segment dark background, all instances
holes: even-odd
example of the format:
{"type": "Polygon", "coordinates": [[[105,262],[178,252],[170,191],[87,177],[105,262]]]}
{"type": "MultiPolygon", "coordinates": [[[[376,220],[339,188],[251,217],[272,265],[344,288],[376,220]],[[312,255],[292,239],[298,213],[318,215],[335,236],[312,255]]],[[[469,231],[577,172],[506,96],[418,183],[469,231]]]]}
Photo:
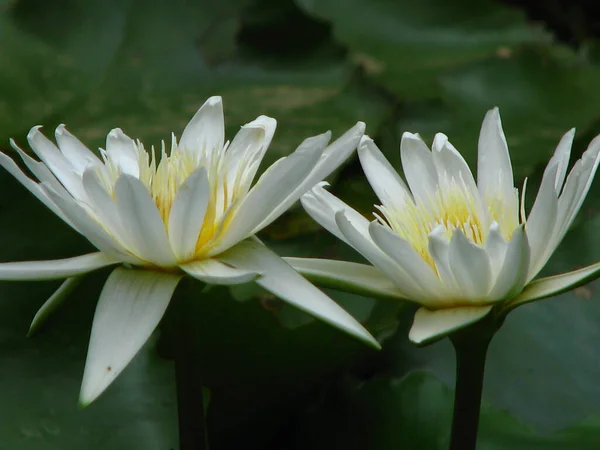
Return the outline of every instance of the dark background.
{"type": "MultiPolygon", "coordinates": [[[[361,119],[388,158],[399,168],[399,142],[402,131],[420,132],[429,143],[437,130],[446,133],[474,168],[477,137],[485,111],[499,105],[519,187],[528,176],[528,209],[532,204],[540,175],[562,134],[575,125],[578,131],[573,154],[578,157],[592,137],[600,131],[600,12],[596,1],[386,0],[227,0],[218,2],[173,0],[0,0],[0,149],[14,157],[7,140],[11,137],[24,146],[30,126],[44,124],[47,135],[61,122],[93,149],[103,145],[107,132],[116,126],[150,146],[179,133],[208,95],[222,95],[229,139],[241,125],[264,113],[278,119],[278,130],[263,167],[293,150],[304,138],[331,129],[336,137],[361,119]]],[[[211,449],[445,449],[448,441],[454,364],[453,349],[444,341],[422,350],[406,342],[412,306],[329,292],[385,344],[380,354],[291,308],[250,285],[231,290],[216,287],[201,295],[202,285],[183,282],[176,295],[197,297],[197,349],[204,366],[204,383],[211,392],[207,413],[211,449]]],[[[132,449],[165,450],[177,447],[176,407],[168,322],[102,397],[83,411],[76,403],[93,310],[107,272],[90,275],[36,336],[25,338],[32,316],[59,283],[0,283],[0,450],[132,449]]],[[[600,449],[600,300],[595,283],[550,300],[527,305],[512,313],[491,345],[486,375],[480,449],[600,449]]],[[[2,170],[0,174],[0,259],[5,261],[61,258],[89,251],[91,245],[67,227],[2,170]]],[[[260,235],[279,254],[361,260],[356,254],[317,226],[297,207],[260,235]]],[[[595,183],[571,231],[543,273],[552,274],[600,260],[600,185],[595,183]]],[[[334,193],[368,216],[376,200],[354,158],[332,178],[334,193]]]]}

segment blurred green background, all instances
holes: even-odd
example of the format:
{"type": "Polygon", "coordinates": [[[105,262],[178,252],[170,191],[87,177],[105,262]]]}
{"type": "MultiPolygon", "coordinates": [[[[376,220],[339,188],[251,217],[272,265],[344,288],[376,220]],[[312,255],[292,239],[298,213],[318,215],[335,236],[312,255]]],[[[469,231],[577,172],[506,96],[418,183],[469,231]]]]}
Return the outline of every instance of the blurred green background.
{"type": "MultiPolygon", "coordinates": [[[[399,168],[399,142],[402,131],[419,132],[430,142],[434,132],[443,131],[473,165],[480,123],[487,109],[500,106],[518,186],[529,176],[528,207],[532,204],[540,174],[563,132],[576,125],[575,157],[580,155],[591,138],[600,131],[600,10],[595,1],[389,0],[224,0],[220,2],[180,0],[0,0],[0,149],[14,156],[7,142],[11,136],[25,147],[28,128],[43,123],[48,135],[61,122],[93,149],[103,145],[107,132],[115,126],[151,145],[178,133],[210,94],[223,96],[229,139],[241,125],[263,113],[278,118],[278,130],[263,167],[294,149],[304,138],[331,129],[336,137],[361,119],[389,159],[399,168]]],[[[406,341],[412,306],[329,292],[385,344],[379,354],[248,285],[231,290],[218,287],[201,293],[202,285],[184,282],[175,294],[197,298],[197,350],[211,398],[207,413],[211,449],[445,449],[448,443],[455,355],[447,340],[421,350],[406,341]]],[[[59,283],[0,283],[0,450],[140,449],[165,450],[177,448],[175,389],[167,325],[99,400],[83,411],[78,408],[77,399],[94,307],[107,272],[91,275],[36,336],[25,338],[32,316],[59,283]]],[[[553,299],[524,306],[511,314],[491,345],[486,375],[479,449],[600,449],[600,296],[594,283],[553,299]]],[[[5,172],[0,171],[0,261],[48,259],[78,255],[92,247],[49,212],[5,172]]],[[[260,235],[280,254],[360,260],[359,256],[319,228],[297,207],[260,235]]],[[[570,269],[600,260],[600,183],[596,181],[571,232],[547,266],[544,275],[570,269]]],[[[354,158],[332,178],[334,192],[368,216],[376,200],[354,158]]]]}

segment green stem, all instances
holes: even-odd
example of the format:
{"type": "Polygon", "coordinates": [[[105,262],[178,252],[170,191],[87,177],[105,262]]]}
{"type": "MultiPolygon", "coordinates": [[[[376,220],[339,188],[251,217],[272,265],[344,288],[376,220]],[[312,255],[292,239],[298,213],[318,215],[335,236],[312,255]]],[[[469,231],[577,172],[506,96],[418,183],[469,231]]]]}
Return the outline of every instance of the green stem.
{"type": "Polygon", "coordinates": [[[177,298],[175,324],[174,354],[178,411],[180,450],[207,450],[208,446],[203,396],[202,381],[199,359],[193,349],[194,342],[190,317],[194,317],[190,312],[187,304],[189,300],[183,297],[177,298]]]}
{"type": "Polygon", "coordinates": [[[451,336],[451,341],[455,349],[457,362],[456,373],[456,385],[452,429],[449,450],[475,450],[476,448],[485,365],[488,346],[494,334],[501,325],[491,317],[458,332],[451,336]]]}

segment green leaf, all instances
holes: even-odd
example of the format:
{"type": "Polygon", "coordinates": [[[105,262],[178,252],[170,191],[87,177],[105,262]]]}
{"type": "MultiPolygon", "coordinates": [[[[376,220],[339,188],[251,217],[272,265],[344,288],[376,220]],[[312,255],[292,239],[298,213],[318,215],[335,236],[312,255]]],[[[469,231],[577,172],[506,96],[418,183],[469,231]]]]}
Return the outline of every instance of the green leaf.
{"type": "Polygon", "coordinates": [[[496,54],[507,54],[525,44],[549,42],[549,36],[541,30],[526,23],[524,15],[520,12],[492,1],[463,0],[450,2],[442,0],[426,0],[418,2],[391,2],[383,0],[353,0],[342,2],[331,0],[296,0],[307,12],[331,22],[337,39],[349,47],[353,61],[362,66],[369,77],[399,97],[415,99],[436,97],[439,93],[438,78],[446,70],[480,60],[484,60],[496,54]]]}

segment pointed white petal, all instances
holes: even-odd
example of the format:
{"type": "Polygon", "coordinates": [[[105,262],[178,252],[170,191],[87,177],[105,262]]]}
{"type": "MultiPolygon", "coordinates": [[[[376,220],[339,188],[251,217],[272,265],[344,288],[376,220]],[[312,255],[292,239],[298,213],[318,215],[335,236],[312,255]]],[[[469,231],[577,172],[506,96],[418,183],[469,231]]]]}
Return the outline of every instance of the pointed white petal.
{"type": "Polygon", "coordinates": [[[546,261],[545,255],[548,253],[548,247],[551,241],[557,223],[558,203],[554,185],[558,168],[555,164],[551,169],[545,173],[536,199],[526,223],[526,230],[531,251],[531,261],[527,281],[533,279],[542,268],[546,261]]]}
{"type": "Polygon", "coordinates": [[[489,258],[484,249],[478,246],[465,237],[461,230],[455,230],[450,242],[449,253],[449,259],[453,274],[460,292],[464,295],[464,299],[476,303],[485,300],[491,288],[491,266],[489,258]]]}
{"type": "Polygon", "coordinates": [[[562,137],[557,147],[553,156],[550,160],[546,169],[547,170],[555,164],[557,168],[555,176],[555,189],[557,197],[560,194],[565,178],[568,166],[571,150],[571,149],[575,134],[575,128],[572,128],[562,137]]]}
{"type": "Polygon", "coordinates": [[[95,311],[80,395],[80,405],[86,406],[96,399],[115,379],[133,358],[145,343],[162,318],[181,276],[162,272],[142,271],[118,268],[111,273],[104,286],[95,311]]]}
{"type": "Polygon", "coordinates": [[[155,203],[151,197],[149,192],[140,180],[130,175],[122,174],[115,184],[115,197],[119,214],[122,220],[123,228],[129,231],[128,241],[134,245],[138,257],[162,267],[170,267],[175,265],[175,258],[170,247],[164,224],[155,203]]]}
{"type": "Polygon", "coordinates": [[[63,124],[56,127],[55,136],[60,150],[64,156],[71,164],[74,170],[81,175],[86,169],[102,164],[98,157],[93,153],[78,139],[67,130],[63,124]]]}
{"type": "Polygon", "coordinates": [[[471,170],[462,156],[456,149],[447,139],[444,134],[438,133],[434,139],[433,151],[432,152],[434,165],[437,171],[440,183],[456,182],[461,181],[472,196],[479,205],[479,193],[471,170]]]}
{"type": "Polygon", "coordinates": [[[368,297],[398,300],[403,300],[407,298],[406,294],[391,281],[389,277],[376,267],[368,265],[344,261],[309,258],[301,258],[285,257],[284,260],[303,276],[319,287],[329,288],[361,295],[368,297]]]}
{"type": "Polygon", "coordinates": [[[29,337],[39,330],[39,329],[46,321],[50,315],[60,307],[71,293],[80,283],[83,278],[82,276],[67,278],[53,294],[42,306],[37,312],[32,321],[27,336],[29,337]]]}
{"type": "Polygon", "coordinates": [[[46,280],[68,278],[87,273],[103,267],[116,264],[120,262],[108,257],[100,252],[84,255],[65,259],[42,261],[29,261],[0,263],[0,280],[46,280]]]}
{"type": "Polygon", "coordinates": [[[135,147],[134,141],[124,133],[119,127],[110,131],[106,140],[106,153],[109,159],[114,162],[119,169],[121,173],[125,173],[137,178],[140,172],[138,157],[135,147]]]}
{"type": "Polygon", "coordinates": [[[414,249],[410,244],[388,228],[376,222],[371,222],[369,228],[370,236],[378,247],[393,260],[414,280],[419,280],[419,283],[428,294],[431,299],[435,299],[445,295],[444,288],[439,279],[432,269],[414,249]]]}
{"type": "Polygon", "coordinates": [[[528,284],[518,296],[503,305],[503,312],[507,312],[518,306],[535,301],[558,295],[586,284],[600,277],[600,262],[571,272],[539,279],[528,284]]]}
{"type": "MultiPolygon", "coordinates": [[[[358,144],[363,135],[365,128],[364,122],[359,122],[337,139],[324,150],[322,156],[317,163],[312,171],[304,179],[268,216],[268,217],[255,227],[253,233],[256,233],[271,223],[288,209],[305,193],[311,188],[331,174],[335,170],[355,151],[358,144]]],[[[330,136],[330,133],[326,133],[325,136],[330,136]]]]}
{"type": "Polygon", "coordinates": [[[411,191],[417,201],[426,203],[437,188],[438,184],[438,175],[433,160],[432,153],[428,148],[419,135],[406,132],[402,135],[401,146],[401,158],[405,176],[411,191]]]}
{"type": "Polygon", "coordinates": [[[482,125],[479,138],[478,149],[477,183],[482,198],[500,198],[506,201],[514,197],[513,191],[514,187],[512,168],[507,143],[502,127],[499,111],[497,107],[487,112],[482,125]]]}
{"type": "Polygon", "coordinates": [[[206,169],[203,166],[192,173],[179,188],[174,199],[169,216],[168,229],[168,237],[173,251],[179,260],[184,260],[191,257],[195,251],[197,241],[201,231],[210,194],[209,184],[206,169]]]}
{"type": "Polygon", "coordinates": [[[357,251],[366,259],[383,272],[402,290],[413,300],[423,301],[430,300],[427,291],[422,288],[419,280],[414,279],[408,274],[393,260],[380,249],[373,241],[368,233],[361,230],[356,224],[352,222],[350,217],[346,216],[345,211],[338,211],[335,216],[336,222],[340,231],[351,245],[357,251]]]}
{"type": "Polygon", "coordinates": [[[275,119],[265,116],[259,116],[257,119],[243,126],[234,138],[227,150],[228,170],[227,178],[229,186],[234,186],[237,177],[243,172],[245,183],[243,187],[243,194],[247,191],[270,144],[276,129],[277,123],[275,119]]]}
{"type": "Polygon", "coordinates": [[[389,207],[396,204],[402,204],[412,198],[404,182],[397,172],[391,165],[370,137],[364,135],[360,142],[358,150],[359,159],[364,172],[371,186],[383,205],[389,207]]]}
{"type": "Polygon", "coordinates": [[[489,295],[489,299],[493,301],[499,301],[513,297],[521,291],[526,283],[530,260],[530,248],[527,237],[522,225],[515,230],[506,250],[503,266],[489,295]]]}
{"type": "Polygon", "coordinates": [[[260,276],[260,273],[252,270],[240,270],[222,262],[214,259],[205,259],[207,260],[194,261],[180,265],[180,268],[193,277],[202,281],[208,284],[223,285],[227,285],[244,284],[254,280],[260,276]]]}
{"type": "Polygon", "coordinates": [[[352,335],[376,348],[381,348],[376,339],[349,314],[321,291],[307,281],[277,255],[259,243],[247,240],[240,243],[220,256],[221,260],[239,269],[259,272],[263,275],[255,281],[256,283],[292,305],[352,335]]]}
{"type": "Polygon", "coordinates": [[[329,137],[322,135],[316,138],[309,138],[290,156],[282,158],[275,163],[261,176],[256,184],[244,199],[235,212],[235,216],[216,246],[211,251],[209,256],[218,254],[240,241],[255,233],[258,225],[275,210],[280,208],[281,204],[289,197],[306,178],[314,168],[321,155],[329,137]]]}
{"type": "Polygon", "coordinates": [[[493,279],[496,279],[503,266],[508,244],[500,232],[499,225],[497,222],[493,222],[490,226],[486,240],[484,244],[484,247],[490,259],[492,273],[493,275],[493,279]]]}
{"type": "Polygon", "coordinates": [[[220,96],[213,96],[208,99],[200,108],[193,117],[185,128],[181,136],[179,147],[184,149],[197,151],[202,153],[217,148],[221,148],[224,144],[224,120],[222,100],[220,96]]]}
{"type": "Polygon", "coordinates": [[[450,264],[449,255],[449,242],[445,235],[445,228],[440,225],[433,230],[428,236],[429,240],[428,245],[428,249],[434,261],[440,278],[448,293],[458,293],[458,287],[454,278],[450,264]]]}
{"type": "Polygon", "coordinates": [[[492,308],[491,304],[483,306],[461,307],[433,310],[429,310],[423,307],[418,310],[415,315],[412,327],[409,333],[409,338],[413,343],[421,345],[429,344],[473,323],[485,317],[492,308]]]}
{"type": "Polygon", "coordinates": [[[0,165],[6,170],[30,192],[56,215],[77,231],[80,232],[70,219],[69,220],[62,211],[50,198],[42,187],[37,183],[25,175],[13,160],[5,154],[0,152],[0,165]]]}
{"type": "Polygon", "coordinates": [[[346,239],[339,229],[335,220],[335,214],[339,211],[344,211],[346,215],[356,228],[366,235],[368,235],[368,231],[369,221],[348,205],[323,188],[325,182],[319,184],[301,198],[301,203],[309,215],[319,224],[335,236],[350,245],[351,245],[346,239]]]}
{"type": "Polygon", "coordinates": [[[74,200],[69,196],[62,196],[49,187],[44,185],[43,187],[46,193],[51,199],[63,212],[75,226],[74,228],[90,241],[94,246],[110,257],[125,262],[133,264],[138,264],[143,263],[140,259],[132,255],[118,242],[97,222],[74,200]]]}
{"type": "Polygon", "coordinates": [[[66,159],[56,146],[41,133],[40,126],[31,129],[27,137],[29,144],[36,154],[46,165],[69,192],[72,195],[77,199],[82,198],[83,191],[80,177],[76,174],[70,161],[66,159]]]}

